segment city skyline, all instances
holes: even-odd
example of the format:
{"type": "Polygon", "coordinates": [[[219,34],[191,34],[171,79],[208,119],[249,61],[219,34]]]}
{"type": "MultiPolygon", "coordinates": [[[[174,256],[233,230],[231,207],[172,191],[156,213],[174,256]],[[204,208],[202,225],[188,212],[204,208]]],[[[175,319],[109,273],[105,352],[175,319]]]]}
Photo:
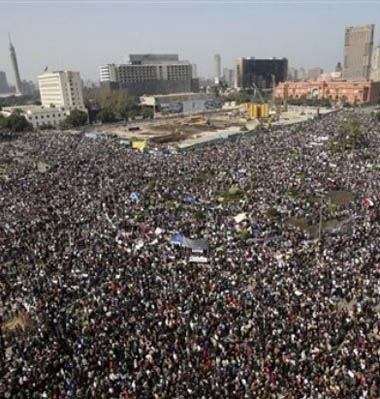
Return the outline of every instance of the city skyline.
{"type": "Polygon", "coordinates": [[[9,53],[7,35],[10,30],[17,53],[20,72],[24,79],[34,81],[47,65],[49,70],[68,69],[80,71],[83,79],[99,80],[98,69],[101,64],[125,62],[128,53],[178,53],[181,58],[197,65],[198,76],[211,78],[214,73],[214,54],[221,54],[222,68],[234,68],[237,58],[253,56],[257,58],[286,57],[289,61],[289,66],[311,68],[317,65],[327,71],[333,71],[336,63],[343,61],[344,31],[347,26],[366,24],[375,24],[374,46],[379,42],[380,5],[372,2],[339,2],[334,5],[312,2],[295,3],[290,1],[276,5],[272,2],[249,2],[231,1],[220,4],[198,1],[180,3],[149,1],[139,5],[134,2],[112,2],[108,5],[100,2],[86,1],[16,1],[0,3],[1,18],[0,35],[0,70],[5,71],[10,85],[15,85],[9,53]]]}

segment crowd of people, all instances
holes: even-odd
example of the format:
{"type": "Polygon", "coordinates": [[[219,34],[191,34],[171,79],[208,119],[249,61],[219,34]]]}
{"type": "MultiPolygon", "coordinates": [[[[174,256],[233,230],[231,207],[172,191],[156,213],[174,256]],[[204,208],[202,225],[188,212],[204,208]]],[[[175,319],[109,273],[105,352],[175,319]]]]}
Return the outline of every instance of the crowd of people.
{"type": "Polygon", "coordinates": [[[380,179],[380,124],[369,115],[357,115],[368,140],[365,148],[331,153],[329,145],[346,113],[342,111],[294,126],[261,133],[202,148],[175,153],[160,149],[141,152],[128,148],[117,139],[89,138],[82,134],[34,132],[0,144],[0,397],[14,399],[33,398],[176,399],[245,398],[296,399],[378,399],[380,395],[380,226],[379,213],[380,179]],[[209,247],[199,263],[191,260],[191,249],[172,244],[174,234],[208,241],[209,247]],[[344,220],[346,229],[331,230],[344,220]]]}

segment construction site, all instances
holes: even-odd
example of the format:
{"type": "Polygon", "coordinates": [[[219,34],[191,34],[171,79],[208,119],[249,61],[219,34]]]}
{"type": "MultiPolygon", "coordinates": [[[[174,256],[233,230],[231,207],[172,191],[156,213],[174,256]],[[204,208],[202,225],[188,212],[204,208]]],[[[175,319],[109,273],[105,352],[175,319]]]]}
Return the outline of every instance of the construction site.
{"type": "MultiPolygon", "coordinates": [[[[206,111],[188,115],[184,114],[167,116],[147,121],[133,121],[108,125],[93,126],[90,131],[97,135],[113,135],[134,142],[144,143],[144,145],[165,146],[180,149],[184,149],[199,146],[217,141],[226,139],[235,135],[239,135],[261,129],[268,129],[272,126],[299,123],[331,111],[327,109],[319,109],[307,107],[288,107],[284,105],[273,107],[266,103],[260,104],[247,103],[239,105],[232,104],[218,110],[206,111]]],[[[135,147],[141,148],[141,145],[135,147]]]]}

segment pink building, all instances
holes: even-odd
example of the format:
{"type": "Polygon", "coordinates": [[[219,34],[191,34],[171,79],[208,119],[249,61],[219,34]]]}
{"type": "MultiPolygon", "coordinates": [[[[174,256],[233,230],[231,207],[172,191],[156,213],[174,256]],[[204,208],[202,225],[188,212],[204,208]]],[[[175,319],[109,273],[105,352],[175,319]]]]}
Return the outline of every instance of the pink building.
{"type": "Polygon", "coordinates": [[[328,99],[334,101],[343,100],[351,104],[376,103],[380,100],[380,82],[366,81],[334,81],[325,79],[327,80],[313,81],[305,81],[295,82],[287,81],[279,84],[275,89],[275,97],[283,99],[313,98],[318,99],[328,99]]]}

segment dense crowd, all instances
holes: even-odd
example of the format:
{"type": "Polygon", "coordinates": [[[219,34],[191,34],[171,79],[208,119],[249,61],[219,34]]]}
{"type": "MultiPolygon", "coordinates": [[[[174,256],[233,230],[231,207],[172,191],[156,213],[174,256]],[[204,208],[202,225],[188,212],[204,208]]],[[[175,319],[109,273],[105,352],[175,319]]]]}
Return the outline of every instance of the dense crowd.
{"type": "Polygon", "coordinates": [[[162,150],[134,151],[114,139],[92,139],[80,134],[29,133],[15,140],[0,142],[0,318],[0,398],[108,398],[112,399],[309,398],[379,399],[380,395],[380,228],[379,213],[380,179],[380,124],[366,114],[358,116],[368,138],[367,148],[331,153],[328,145],[345,113],[339,112],[312,121],[195,150],[173,153],[162,150]],[[170,243],[176,233],[209,241],[209,252],[201,254],[208,262],[190,262],[191,250],[170,243]],[[346,228],[332,234],[328,227],[347,221],[346,228]],[[10,320],[23,319],[23,328],[10,329],[10,320]],[[226,195],[232,187],[241,197],[226,195]],[[335,200],[332,193],[341,193],[343,199],[335,200]],[[238,224],[233,217],[246,214],[238,224]]]}

